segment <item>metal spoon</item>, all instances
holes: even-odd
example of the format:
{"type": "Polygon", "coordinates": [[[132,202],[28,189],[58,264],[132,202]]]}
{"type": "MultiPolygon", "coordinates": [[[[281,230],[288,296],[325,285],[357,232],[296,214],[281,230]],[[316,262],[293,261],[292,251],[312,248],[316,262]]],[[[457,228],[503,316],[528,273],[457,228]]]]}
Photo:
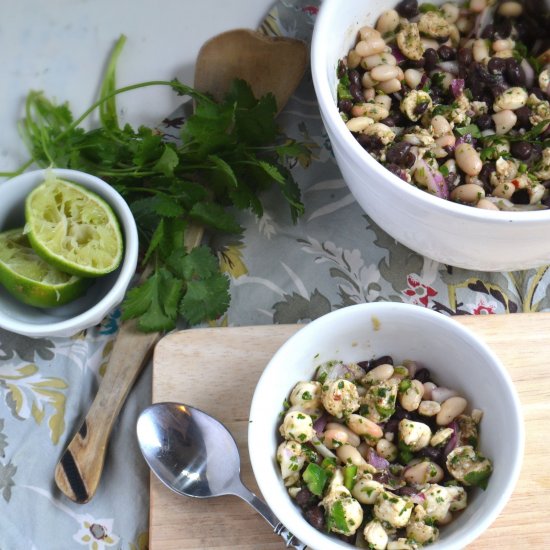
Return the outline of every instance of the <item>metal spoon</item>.
{"type": "Polygon", "coordinates": [[[240,478],[240,459],[237,445],[227,428],[216,419],[196,408],[182,404],[165,402],[151,405],[140,414],[137,423],[137,436],[141,451],[150,468],[167,487],[177,493],[188,497],[205,498],[226,495],[234,495],[240,497],[253,507],[273,528],[275,533],[283,537],[287,546],[303,550],[307,548],[287,530],[265,503],[244,486],[240,478]]]}

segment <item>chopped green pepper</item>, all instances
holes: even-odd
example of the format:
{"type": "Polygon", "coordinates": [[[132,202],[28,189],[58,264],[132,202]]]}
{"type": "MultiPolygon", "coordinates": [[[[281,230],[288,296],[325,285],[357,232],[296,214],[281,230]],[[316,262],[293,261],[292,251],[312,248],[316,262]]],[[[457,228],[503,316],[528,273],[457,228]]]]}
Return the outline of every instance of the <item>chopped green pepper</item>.
{"type": "Polygon", "coordinates": [[[322,496],[323,491],[328,478],[327,472],[323,468],[318,465],[314,463],[310,463],[305,470],[302,475],[302,477],[308,488],[312,493],[318,496],[322,496]]]}
{"type": "Polygon", "coordinates": [[[355,483],[355,477],[357,473],[357,465],[346,465],[343,471],[344,477],[344,485],[348,490],[352,490],[355,483]]]}

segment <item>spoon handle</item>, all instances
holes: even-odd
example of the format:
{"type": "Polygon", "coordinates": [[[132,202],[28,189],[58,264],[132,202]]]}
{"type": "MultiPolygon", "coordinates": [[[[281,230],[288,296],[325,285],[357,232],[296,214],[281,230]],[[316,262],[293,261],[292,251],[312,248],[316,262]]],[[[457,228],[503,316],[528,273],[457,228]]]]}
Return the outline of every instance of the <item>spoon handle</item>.
{"type": "Polygon", "coordinates": [[[264,502],[241,483],[236,488],[235,486],[234,494],[244,500],[258,512],[273,528],[275,533],[284,539],[287,547],[295,548],[299,550],[307,550],[308,547],[296,538],[279,520],[265,502],[264,502]]]}

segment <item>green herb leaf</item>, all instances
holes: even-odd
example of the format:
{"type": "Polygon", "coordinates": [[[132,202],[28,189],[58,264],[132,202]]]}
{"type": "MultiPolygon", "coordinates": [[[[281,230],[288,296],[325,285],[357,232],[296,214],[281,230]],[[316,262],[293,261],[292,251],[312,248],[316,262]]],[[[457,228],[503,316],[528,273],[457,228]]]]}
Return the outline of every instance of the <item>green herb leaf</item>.
{"type": "Polygon", "coordinates": [[[347,524],[345,512],[342,501],[338,499],[333,505],[330,510],[327,520],[327,526],[330,530],[333,526],[339,531],[345,533],[349,533],[349,528],[347,524]]]}
{"type": "Polygon", "coordinates": [[[221,273],[217,273],[208,278],[200,280],[195,280],[188,282],[187,290],[180,304],[179,312],[192,324],[196,324],[206,319],[212,320],[221,316],[227,309],[229,305],[229,279],[221,273]]]}
{"type": "Polygon", "coordinates": [[[460,127],[456,127],[454,130],[461,136],[470,135],[475,138],[479,138],[481,137],[481,133],[478,127],[474,124],[471,124],[466,126],[460,127]]]}
{"type": "Polygon", "coordinates": [[[470,485],[479,487],[485,490],[487,487],[488,481],[492,473],[490,467],[485,470],[481,471],[472,471],[464,476],[464,480],[470,485]]]}

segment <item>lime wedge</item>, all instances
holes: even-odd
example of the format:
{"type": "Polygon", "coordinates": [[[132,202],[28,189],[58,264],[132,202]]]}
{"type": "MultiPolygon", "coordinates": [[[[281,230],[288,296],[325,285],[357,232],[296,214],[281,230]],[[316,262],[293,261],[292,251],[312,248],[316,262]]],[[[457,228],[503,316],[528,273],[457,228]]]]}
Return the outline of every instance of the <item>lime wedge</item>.
{"type": "Polygon", "coordinates": [[[35,188],[27,197],[25,207],[26,224],[25,229],[31,244],[39,256],[62,271],[83,277],[98,277],[111,272],[117,268],[121,261],[123,253],[123,240],[118,221],[111,207],[99,196],[79,185],[58,178],[51,172],[42,184],[35,188]]]}
{"type": "Polygon", "coordinates": [[[43,308],[50,308],[63,305],[81,296],[87,289],[91,281],[90,279],[85,279],[59,271],[39,257],[32,248],[22,228],[17,228],[0,233],[0,282],[16,299],[33,306],[43,308]]]}

